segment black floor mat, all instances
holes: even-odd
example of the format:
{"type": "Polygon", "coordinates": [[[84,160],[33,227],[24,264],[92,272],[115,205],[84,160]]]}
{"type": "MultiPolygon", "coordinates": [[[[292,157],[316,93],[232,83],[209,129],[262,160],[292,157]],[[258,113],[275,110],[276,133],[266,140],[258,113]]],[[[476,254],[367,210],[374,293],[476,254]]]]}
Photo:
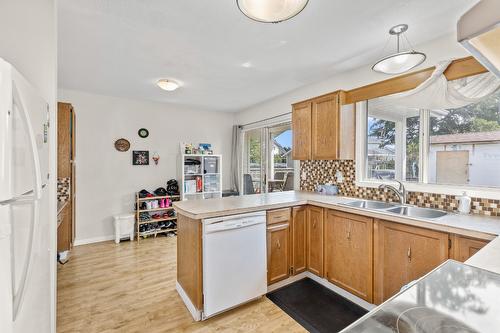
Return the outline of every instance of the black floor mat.
{"type": "Polygon", "coordinates": [[[368,312],[365,309],[353,303],[309,278],[306,278],[267,294],[267,297],[306,329],[311,332],[338,332],[368,312]]]}

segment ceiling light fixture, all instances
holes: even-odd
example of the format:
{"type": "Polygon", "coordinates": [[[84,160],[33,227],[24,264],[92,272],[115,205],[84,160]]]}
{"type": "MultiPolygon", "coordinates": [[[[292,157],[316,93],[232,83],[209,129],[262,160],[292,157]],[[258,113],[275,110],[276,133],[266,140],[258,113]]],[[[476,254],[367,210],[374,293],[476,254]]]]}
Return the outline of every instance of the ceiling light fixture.
{"type": "Polygon", "coordinates": [[[166,79],[161,79],[157,81],[157,86],[162,89],[168,91],[172,91],[176,90],[179,86],[180,85],[176,82],[172,80],[166,79]]]}
{"type": "Polygon", "coordinates": [[[297,15],[305,8],[308,3],[308,0],[235,0],[240,11],[249,18],[256,21],[266,23],[278,23],[289,19],[297,15]]]}
{"type": "Polygon", "coordinates": [[[387,56],[379,60],[372,66],[372,70],[382,73],[391,75],[404,73],[419,65],[425,61],[426,57],[425,53],[414,51],[407,38],[403,34],[408,30],[408,25],[404,24],[400,24],[393,27],[389,30],[389,35],[397,35],[397,52],[387,56]],[[400,41],[401,35],[404,36],[411,50],[409,51],[400,51],[400,41]]]}

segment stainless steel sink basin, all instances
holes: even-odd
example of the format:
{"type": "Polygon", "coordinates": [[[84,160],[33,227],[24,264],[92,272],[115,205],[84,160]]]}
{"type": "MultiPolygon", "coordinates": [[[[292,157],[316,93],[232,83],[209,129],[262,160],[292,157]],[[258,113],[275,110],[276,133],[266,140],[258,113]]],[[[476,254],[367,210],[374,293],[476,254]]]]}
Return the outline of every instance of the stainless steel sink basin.
{"type": "Polygon", "coordinates": [[[447,215],[447,213],[443,211],[427,208],[423,208],[407,206],[398,206],[400,207],[395,207],[387,210],[386,212],[392,213],[409,217],[424,218],[432,219],[441,217],[447,215]]]}
{"type": "Polygon", "coordinates": [[[358,201],[353,201],[342,204],[344,205],[352,207],[370,209],[377,209],[384,210],[390,208],[395,208],[399,207],[397,205],[385,202],[374,201],[362,200],[356,200],[358,201]]]}

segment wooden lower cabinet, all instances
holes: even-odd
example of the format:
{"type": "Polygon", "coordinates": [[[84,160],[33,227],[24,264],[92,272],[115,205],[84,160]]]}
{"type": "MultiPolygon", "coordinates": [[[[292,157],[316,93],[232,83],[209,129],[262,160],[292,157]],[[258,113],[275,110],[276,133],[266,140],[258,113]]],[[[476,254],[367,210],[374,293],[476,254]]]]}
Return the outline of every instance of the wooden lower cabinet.
{"type": "Polygon", "coordinates": [[[467,260],[486,245],[488,244],[488,241],[476,239],[458,235],[451,235],[451,245],[450,258],[461,262],[465,262],[467,260]]]}
{"type": "Polygon", "coordinates": [[[267,260],[268,270],[267,275],[268,285],[270,285],[284,279],[288,278],[290,275],[290,230],[290,224],[286,222],[284,223],[272,224],[267,226],[267,260]]]}
{"type": "Polygon", "coordinates": [[[323,239],[324,221],[323,217],[324,213],[324,209],[319,207],[309,206],[307,209],[307,270],[316,275],[322,277],[324,276],[323,265],[324,244],[323,239]]]}
{"type": "Polygon", "coordinates": [[[297,207],[293,207],[292,211],[291,242],[292,245],[291,272],[292,275],[298,274],[306,270],[306,260],[307,256],[306,253],[307,249],[306,245],[307,237],[307,206],[299,206],[297,207]]]}
{"type": "Polygon", "coordinates": [[[384,221],[376,220],[374,226],[374,303],[379,304],[386,300],[398,292],[405,285],[412,281],[421,277],[448,259],[449,249],[449,235],[446,233],[415,227],[384,221]]]}
{"type": "Polygon", "coordinates": [[[372,299],[373,279],[372,281],[373,263],[373,219],[357,215],[340,212],[328,209],[325,214],[324,229],[325,251],[324,255],[326,276],[327,280],[361,298],[371,303],[372,299]]]}

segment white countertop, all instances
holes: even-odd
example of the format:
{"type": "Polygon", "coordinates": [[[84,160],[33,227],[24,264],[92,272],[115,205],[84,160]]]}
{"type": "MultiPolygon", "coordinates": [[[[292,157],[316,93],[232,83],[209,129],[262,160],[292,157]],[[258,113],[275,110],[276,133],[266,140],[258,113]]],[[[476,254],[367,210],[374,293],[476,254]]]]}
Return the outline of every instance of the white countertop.
{"type": "Polygon", "coordinates": [[[396,215],[378,210],[361,209],[342,205],[342,203],[361,199],[338,196],[327,196],[312,192],[298,191],[288,191],[263,194],[229,197],[218,199],[197,200],[174,202],[174,206],[178,213],[194,219],[201,219],[239,214],[261,210],[267,210],[307,204],[326,208],[330,208],[345,212],[363,215],[386,220],[445,232],[456,233],[466,236],[491,240],[500,234],[500,218],[477,215],[461,215],[452,213],[436,219],[410,218],[396,215]]]}
{"type": "Polygon", "coordinates": [[[214,199],[174,202],[174,206],[178,213],[199,220],[207,218],[225,216],[263,210],[275,209],[307,204],[381,219],[451,233],[457,233],[463,235],[492,241],[468,260],[466,264],[491,271],[500,274],[500,236],[500,217],[490,217],[479,215],[462,215],[451,213],[438,219],[427,219],[402,217],[380,211],[355,208],[342,205],[342,203],[362,199],[338,196],[327,196],[312,192],[298,191],[289,191],[264,194],[260,194],[214,199]]]}

